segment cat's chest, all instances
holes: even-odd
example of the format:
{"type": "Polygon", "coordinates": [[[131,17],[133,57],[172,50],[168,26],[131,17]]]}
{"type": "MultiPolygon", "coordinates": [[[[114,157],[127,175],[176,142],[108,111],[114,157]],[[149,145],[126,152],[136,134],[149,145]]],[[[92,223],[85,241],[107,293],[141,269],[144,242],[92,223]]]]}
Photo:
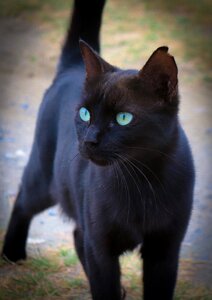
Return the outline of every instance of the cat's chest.
{"type": "Polygon", "coordinates": [[[76,181],[74,186],[78,188],[75,194],[76,195],[75,203],[78,207],[81,202],[81,205],[78,210],[91,221],[91,223],[106,232],[109,227],[119,229],[119,235],[129,236],[137,243],[137,241],[141,242],[142,236],[144,232],[153,230],[157,228],[165,226],[168,222],[162,192],[159,186],[149,179],[130,178],[124,173],[125,180],[119,176],[110,168],[99,168],[92,165],[88,165],[86,171],[82,173],[78,173],[80,178],[74,176],[76,181]],[[84,174],[84,180],[82,180],[82,174],[84,174]],[[79,187],[79,182],[81,183],[79,187]]]}
{"type": "Polygon", "coordinates": [[[144,235],[142,231],[142,227],[141,227],[137,224],[133,226],[132,224],[128,224],[128,227],[123,224],[114,224],[114,225],[111,229],[111,230],[106,236],[106,238],[111,249],[114,253],[114,255],[119,255],[127,251],[135,249],[138,245],[143,243],[143,241],[144,235]]]}
{"type": "Polygon", "coordinates": [[[121,205],[119,209],[115,208],[111,209],[104,207],[103,206],[102,213],[98,215],[100,216],[95,224],[95,225],[99,224],[98,229],[98,233],[107,240],[111,247],[115,253],[113,254],[121,254],[126,251],[132,250],[142,243],[146,234],[163,230],[167,228],[171,222],[170,216],[165,212],[161,209],[153,207],[147,209],[148,205],[145,209],[142,205],[137,205],[133,202],[128,206],[121,205]]]}
{"type": "Polygon", "coordinates": [[[90,177],[93,179],[90,183],[90,190],[89,197],[94,204],[94,206],[99,206],[99,210],[103,212],[108,212],[109,215],[113,216],[116,221],[119,220],[123,223],[123,222],[131,224],[144,224],[144,222],[154,216],[154,218],[163,211],[162,197],[160,189],[157,186],[146,184],[146,182],[142,180],[135,182],[126,178],[126,181],[122,182],[117,182],[117,178],[109,175],[97,180],[97,184],[91,189],[94,177],[90,177]]]}
{"type": "Polygon", "coordinates": [[[90,216],[94,223],[104,223],[107,227],[119,229],[119,237],[123,232],[125,237],[130,236],[137,242],[137,241],[141,242],[142,236],[146,231],[151,231],[157,228],[167,226],[163,224],[167,223],[167,214],[163,203],[158,195],[152,194],[145,186],[139,185],[143,192],[142,194],[136,189],[129,185],[127,190],[125,187],[113,186],[112,188],[103,183],[98,185],[93,193],[87,197],[86,203],[88,203],[87,208],[90,216]]]}

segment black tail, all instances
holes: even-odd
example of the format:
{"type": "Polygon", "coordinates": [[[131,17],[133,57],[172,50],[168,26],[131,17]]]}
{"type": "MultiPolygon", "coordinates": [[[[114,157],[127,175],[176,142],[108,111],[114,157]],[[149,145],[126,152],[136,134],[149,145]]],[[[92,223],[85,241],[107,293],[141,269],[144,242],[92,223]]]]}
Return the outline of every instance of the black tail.
{"type": "Polygon", "coordinates": [[[105,0],[75,0],[74,4],[74,8],[67,35],[62,51],[59,65],[58,72],[60,73],[64,71],[72,65],[78,63],[82,60],[80,51],[79,46],[79,40],[80,38],[87,42],[94,49],[99,52],[100,48],[99,41],[99,34],[101,25],[101,21],[102,13],[105,2],[105,0]]]}

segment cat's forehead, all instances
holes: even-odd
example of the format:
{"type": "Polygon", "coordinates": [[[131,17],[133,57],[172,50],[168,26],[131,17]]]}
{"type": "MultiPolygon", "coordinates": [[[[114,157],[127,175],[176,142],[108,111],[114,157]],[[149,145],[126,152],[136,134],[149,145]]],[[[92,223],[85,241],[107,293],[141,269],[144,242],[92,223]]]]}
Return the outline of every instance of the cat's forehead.
{"type": "Polygon", "coordinates": [[[137,72],[133,70],[129,70],[127,71],[120,71],[108,74],[101,79],[96,86],[91,89],[88,96],[87,101],[90,105],[100,104],[106,106],[117,107],[117,108],[125,106],[130,106],[136,103],[135,91],[132,84],[135,81],[137,72]]]}

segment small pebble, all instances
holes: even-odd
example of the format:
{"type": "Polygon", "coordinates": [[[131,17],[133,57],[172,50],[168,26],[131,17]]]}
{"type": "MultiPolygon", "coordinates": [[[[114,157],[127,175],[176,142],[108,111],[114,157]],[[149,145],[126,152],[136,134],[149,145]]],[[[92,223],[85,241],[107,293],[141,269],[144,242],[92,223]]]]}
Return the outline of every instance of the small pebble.
{"type": "Polygon", "coordinates": [[[23,110],[27,110],[29,108],[29,104],[27,103],[23,103],[22,102],[21,107],[23,110]]]}
{"type": "Polygon", "coordinates": [[[207,128],[206,130],[206,134],[211,135],[212,135],[212,126],[211,128],[207,128]]]}

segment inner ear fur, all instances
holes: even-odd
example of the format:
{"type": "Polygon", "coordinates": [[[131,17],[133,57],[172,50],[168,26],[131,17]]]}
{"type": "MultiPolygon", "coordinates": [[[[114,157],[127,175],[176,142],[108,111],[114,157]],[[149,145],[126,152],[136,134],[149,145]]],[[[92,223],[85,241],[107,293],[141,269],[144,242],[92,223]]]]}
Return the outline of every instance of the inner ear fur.
{"type": "Polygon", "coordinates": [[[177,94],[178,84],[178,71],[176,63],[174,57],[168,53],[168,47],[164,46],[154,51],[142,69],[138,73],[140,78],[150,85],[150,88],[161,97],[171,100],[177,94]]]}
{"type": "Polygon", "coordinates": [[[87,80],[91,80],[96,78],[104,73],[112,71],[115,69],[114,67],[101,58],[99,54],[88,45],[85,41],[81,40],[80,39],[79,44],[80,48],[84,62],[86,70],[86,76],[87,80]]]}

